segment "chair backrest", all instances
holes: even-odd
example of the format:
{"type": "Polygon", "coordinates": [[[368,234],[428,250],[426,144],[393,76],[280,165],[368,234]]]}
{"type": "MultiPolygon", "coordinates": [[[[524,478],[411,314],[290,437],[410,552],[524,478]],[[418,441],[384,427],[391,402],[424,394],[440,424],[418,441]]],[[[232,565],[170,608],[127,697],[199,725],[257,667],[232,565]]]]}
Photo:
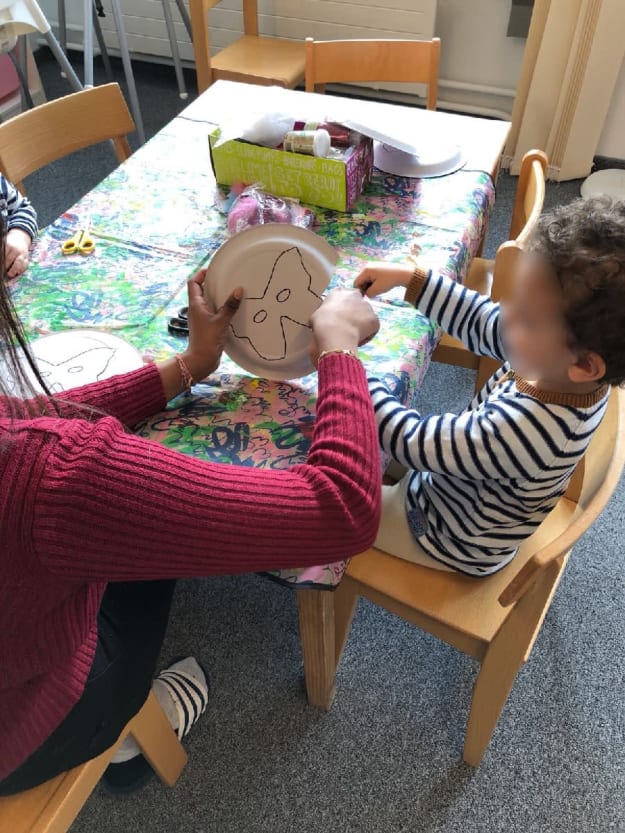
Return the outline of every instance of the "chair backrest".
{"type": "Polygon", "coordinates": [[[428,41],[402,40],[361,40],[317,41],[307,37],[306,42],[306,91],[313,92],[316,86],[328,83],[355,82],[403,82],[424,83],[428,85],[427,109],[436,109],[440,52],[440,38],[434,38],[428,41]]]}
{"type": "Polygon", "coordinates": [[[544,204],[546,171],[548,166],[548,158],[543,151],[534,149],[527,152],[523,157],[518,180],[509,233],[509,240],[516,240],[522,245],[536,225],[544,204]]]}
{"type": "Polygon", "coordinates": [[[555,560],[564,557],[579,539],[591,526],[603,510],[617,485],[625,466],[625,390],[615,386],[611,391],[606,412],[602,421],[593,436],[584,456],[578,464],[565,494],[561,499],[575,504],[577,508],[570,523],[564,531],[534,554],[522,567],[505,588],[499,598],[500,604],[507,606],[517,601],[527,592],[537,579],[541,571],[555,560]]]}
{"type": "Polygon", "coordinates": [[[494,262],[491,297],[494,301],[502,301],[510,285],[517,259],[522,252],[529,236],[536,226],[544,205],[545,191],[545,177],[548,161],[546,154],[539,150],[530,150],[523,156],[516,192],[508,240],[498,248],[494,262]]]}
{"type": "Polygon", "coordinates": [[[245,35],[258,36],[258,5],[257,0],[243,0],[243,27],[245,35]]]}
{"type": "Polygon", "coordinates": [[[135,131],[135,125],[118,84],[112,83],[85,90],[54,100],[22,113],[0,125],[0,170],[23,191],[23,178],[50,163],[73,152],[109,139],[113,140],[117,157],[122,162],[132,154],[125,134],[135,131]]]}
{"type": "MultiPolygon", "coordinates": [[[[242,0],[243,24],[243,31],[245,35],[258,36],[258,0],[242,0]]],[[[211,9],[218,5],[223,0],[202,0],[202,11],[204,15],[211,9]]]]}

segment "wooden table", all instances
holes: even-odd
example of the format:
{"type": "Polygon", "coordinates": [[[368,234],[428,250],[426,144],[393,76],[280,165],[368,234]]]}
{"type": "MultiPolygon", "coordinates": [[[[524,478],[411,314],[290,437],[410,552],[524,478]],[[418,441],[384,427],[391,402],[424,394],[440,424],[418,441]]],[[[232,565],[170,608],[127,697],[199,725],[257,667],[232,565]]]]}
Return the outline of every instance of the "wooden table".
{"type": "MultiPolygon", "coordinates": [[[[166,320],[185,303],[187,278],[212,255],[226,238],[225,216],[219,211],[224,196],[216,187],[208,153],[208,132],[231,114],[270,109],[276,102],[275,89],[219,80],[120,167],[40,235],[30,270],[15,286],[14,301],[30,336],[74,328],[114,331],[152,358],[160,359],[180,349],[180,339],[167,333],[166,320]],[[58,245],[88,218],[96,246],[95,254],[86,258],[63,258],[58,245]]],[[[280,106],[291,109],[297,118],[314,119],[368,116],[383,123],[405,121],[407,134],[447,137],[461,145],[467,161],[463,169],[449,176],[424,181],[377,174],[353,209],[346,214],[315,208],[317,229],[340,253],[333,285],[350,285],[360,268],[370,259],[404,261],[418,245],[420,261],[461,281],[471,260],[481,246],[494,196],[494,182],[509,123],[343,98],[280,90],[280,106]]],[[[280,383],[250,377],[226,357],[216,374],[170,404],[167,409],[135,430],[184,453],[215,461],[279,469],[306,459],[314,417],[316,375],[280,383]]],[[[373,301],[381,320],[381,334],[360,352],[368,369],[382,375],[407,406],[414,402],[438,335],[436,327],[404,303],[399,289],[373,301]]],[[[335,646],[328,637],[319,643],[319,633],[333,633],[334,588],[339,584],[346,561],[314,568],[275,571],[272,577],[296,589],[308,696],[311,704],[328,709],[333,697],[335,646]]]]}

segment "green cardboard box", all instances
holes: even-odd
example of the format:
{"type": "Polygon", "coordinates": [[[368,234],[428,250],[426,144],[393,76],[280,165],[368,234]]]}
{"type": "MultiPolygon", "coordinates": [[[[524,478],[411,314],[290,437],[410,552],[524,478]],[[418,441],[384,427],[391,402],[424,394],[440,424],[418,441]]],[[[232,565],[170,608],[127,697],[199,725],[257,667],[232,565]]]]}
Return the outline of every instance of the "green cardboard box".
{"type": "Polygon", "coordinates": [[[373,142],[365,136],[346,160],[328,159],[267,148],[239,140],[231,140],[216,148],[213,146],[220,136],[220,128],[215,128],[209,135],[211,161],[217,183],[231,186],[234,182],[247,184],[262,183],[265,190],[280,196],[297,198],[303,202],[344,212],[351,208],[366,185],[370,181],[373,165],[373,142]]]}

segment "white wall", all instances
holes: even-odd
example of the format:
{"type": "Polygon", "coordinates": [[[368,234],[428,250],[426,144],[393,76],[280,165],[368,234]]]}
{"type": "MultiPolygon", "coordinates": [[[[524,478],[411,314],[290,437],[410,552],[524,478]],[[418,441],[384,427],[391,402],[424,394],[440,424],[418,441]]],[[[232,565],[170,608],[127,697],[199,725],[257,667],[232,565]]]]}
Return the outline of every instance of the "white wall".
{"type": "Polygon", "coordinates": [[[624,59],[611,102],[610,108],[597,149],[597,155],[625,159],[625,59],[624,59]]]}
{"type": "Polygon", "coordinates": [[[510,0],[439,0],[434,33],[441,38],[440,98],[445,101],[469,104],[498,109],[507,114],[511,114],[514,95],[520,71],[525,43],[524,39],[505,37],[511,4],[510,0]],[[465,85],[492,88],[490,92],[473,89],[459,89],[453,86],[453,81],[465,85]]]}

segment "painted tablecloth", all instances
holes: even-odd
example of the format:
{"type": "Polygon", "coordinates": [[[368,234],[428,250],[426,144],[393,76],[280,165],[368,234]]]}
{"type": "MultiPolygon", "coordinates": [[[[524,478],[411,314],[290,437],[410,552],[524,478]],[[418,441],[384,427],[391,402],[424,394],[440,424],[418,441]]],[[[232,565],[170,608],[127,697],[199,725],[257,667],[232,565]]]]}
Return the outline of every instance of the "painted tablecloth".
{"type": "MultiPolygon", "coordinates": [[[[161,359],[181,349],[180,338],[167,333],[167,319],[186,303],[186,281],[227,239],[223,195],[216,185],[210,167],[207,124],[178,117],[39,236],[27,275],[14,285],[14,302],[30,337],[72,328],[112,330],[140,349],[146,358],[161,359]],[[59,245],[86,223],[97,245],[93,255],[62,256],[59,245]]],[[[352,211],[346,214],[315,208],[316,230],[338,250],[339,258],[331,286],[351,286],[358,271],[370,260],[403,261],[418,253],[419,262],[461,281],[485,233],[495,193],[489,176],[483,172],[462,170],[446,177],[422,180],[394,177],[376,171],[371,183],[352,211]]],[[[307,456],[314,422],[316,375],[281,383],[251,377],[225,356],[218,373],[170,403],[165,411],[136,428],[138,433],[182,452],[210,461],[278,469],[302,462],[307,456]]],[[[368,372],[383,377],[402,402],[413,407],[439,333],[431,323],[404,302],[402,290],[395,290],[373,302],[382,324],[379,335],[360,351],[368,372]]],[[[330,565],[271,573],[272,577],[296,586],[334,587],[341,579],[346,561],[330,565]]]]}

